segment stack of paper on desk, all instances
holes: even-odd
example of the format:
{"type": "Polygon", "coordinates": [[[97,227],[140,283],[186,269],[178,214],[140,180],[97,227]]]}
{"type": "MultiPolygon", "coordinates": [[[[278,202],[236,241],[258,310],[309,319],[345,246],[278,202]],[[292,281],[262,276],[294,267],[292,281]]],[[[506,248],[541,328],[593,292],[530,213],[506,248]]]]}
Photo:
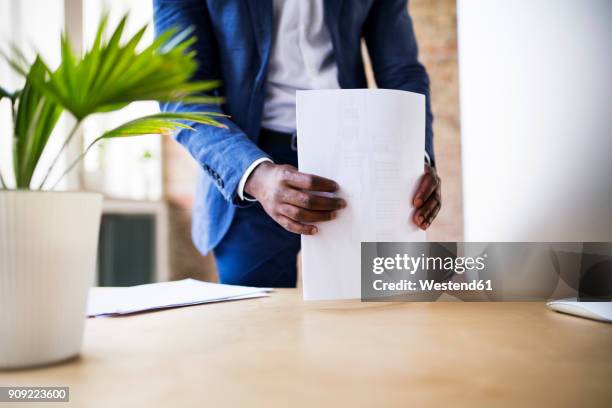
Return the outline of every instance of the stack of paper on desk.
{"type": "Polygon", "coordinates": [[[393,90],[352,89],[348,90],[297,91],[298,162],[300,171],[334,179],[341,186],[338,195],[346,199],[348,205],[334,221],[318,224],[319,233],[313,236],[302,236],[302,254],[304,299],[360,298],[360,241],[424,242],[425,234],[409,221],[412,215],[412,198],[424,168],[425,113],[425,96],[415,93],[393,90]]]}
{"type": "Polygon", "coordinates": [[[190,305],[267,296],[272,289],[219,284],[204,282],[192,279],[148,284],[130,287],[94,288],[90,291],[87,312],[87,317],[118,315],[190,305]]]}

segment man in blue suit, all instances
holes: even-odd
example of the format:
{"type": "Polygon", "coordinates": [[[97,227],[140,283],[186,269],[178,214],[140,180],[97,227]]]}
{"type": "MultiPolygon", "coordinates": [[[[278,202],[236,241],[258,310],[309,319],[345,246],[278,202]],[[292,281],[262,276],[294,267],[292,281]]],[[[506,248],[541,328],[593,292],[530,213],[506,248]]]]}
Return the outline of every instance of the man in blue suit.
{"type": "Polygon", "coordinates": [[[407,7],[407,0],[154,0],[155,27],[158,33],[172,27],[183,29],[192,28],[197,39],[194,45],[199,64],[197,79],[221,79],[223,85],[215,93],[225,99],[223,106],[164,105],[163,110],[216,111],[231,116],[222,120],[227,129],[195,125],[196,131],[179,132],[176,139],[187,148],[203,170],[197,187],[192,234],[195,244],[204,255],[213,249],[221,283],[276,287],[291,287],[296,285],[296,256],[300,248],[300,234],[317,234],[314,223],[332,220],[347,204],[343,199],[316,195],[311,191],[334,192],[339,188],[334,181],[296,171],[295,91],[301,89],[365,88],[366,82],[361,53],[361,39],[366,40],[377,84],[381,88],[405,90],[427,95],[425,172],[415,197],[409,198],[416,208],[412,221],[424,230],[428,228],[441,207],[440,182],[435,170],[428,75],[418,60],[417,45],[407,7]]]}

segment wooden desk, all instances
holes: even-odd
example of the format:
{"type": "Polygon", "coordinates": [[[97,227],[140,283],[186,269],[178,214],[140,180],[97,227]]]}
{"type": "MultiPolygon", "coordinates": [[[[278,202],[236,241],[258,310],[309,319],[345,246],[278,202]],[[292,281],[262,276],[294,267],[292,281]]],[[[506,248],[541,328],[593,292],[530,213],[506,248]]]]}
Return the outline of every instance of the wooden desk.
{"type": "Polygon", "coordinates": [[[0,385],[43,385],[70,386],[71,404],[57,403],[52,406],[106,407],[337,406],[405,407],[410,406],[531,406],[578,407],[612,406],[612,325],[586,320],[549,311],[543,303],[364,303],[356,301],[304,303],[296,290],[279,290],[269,298],[220,303],[125,317],[88,320],[83,353],[79,359],[62,365],[32,370],[0,373],[0,385]]]}

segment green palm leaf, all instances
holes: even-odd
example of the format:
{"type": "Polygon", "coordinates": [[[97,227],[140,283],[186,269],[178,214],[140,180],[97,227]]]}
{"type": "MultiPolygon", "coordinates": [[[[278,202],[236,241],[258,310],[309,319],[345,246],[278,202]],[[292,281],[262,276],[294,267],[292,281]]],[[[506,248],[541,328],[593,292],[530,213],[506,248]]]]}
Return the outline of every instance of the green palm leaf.
{"type": "Polygon", "coordinates": [[[106,139],[120,138],[150,135],[159,135],[168,136],[181,129],[187,129],[194,132],[196,130],[183,122],[197,123],[222,128],[227,127],[213,118],[218,117],[227,117],[227,115],[215,112],[187,112],[183,113],[163,112],[132,120],[106,132],[91,142],[85,150],[66,170],[55,183],[52,188],[54,188],[64,176],[70,172],[86,154],[90,151],[92,147],[100,141],[106,139]]]}
{"type": "Polygon", "coordinates": [[[161,113],[147,116],[133,120],[105,133],[94,141],[93,143],[103,139],[147,135],[147,134],[170,135],[179,129],[188,129],[194,131],[192,127],[184,123],[185,121],[225,128],[226,126],[215,120],[213,117],[226,116],[215,112],[203,113],[161,113]]]}
{"type": "MultiPolygon", "coordinates": [[[[197,68],[195,53],[189,50],[195,40],[189,30],[178,32],[172,29],[157,37],[152,44],[143,48],[141,44],[147,25],[129,37],[124,34],[127,16],[122,19],[107,39],[108,15],[101,19],[93,44],[90,49],[82,55],[77,55],[65,34],[60,41],[61,59],[59,67],[52,71],[39,55],[31,66],[24,55],[16,46],[12,46],[12,59],[0,52],[14,70],[25,77],[26,83],[23,89],[12,94],[0,87],[0,98],[7,97],[11,99],[14,116],[14,135],[13,152],[15,176],[15,183],[18,188],[29,188],[32,178],[42,154],[62,112],[66,110],[76,118],[75,126],[66,138],[38,188],[43,188],[64,149],[76,133],[83,119],[94,113],[115,111],[137,101],[150,101],[213,104],[221,103],[221,99],[211,95],[211,91],[220,86],[219,81],[192,81],[197,68]]],[[[181,129],[193,129],[186,123],[196,123],[220,127],[226,127],[215,119],[224,115],[213,112],[195,112],[191,113],[160,113],[131,121],[103,134],[90,145],[79,159],[99,140],[152,134],[167,135],[181,129]]],[[[0,188],[6,188],[6,184],[0,174],[0,188]]],[[[61,178],[76,165],[78,159],[63,174],[61,178]]]]}
{"type": "Polygon", "coordinates": [[[40,59],[36,59],[27,76],[25,86],[20,93],[15,116],[13,162],[17,188],[29,188],[33,173],[52,132],[62,112],[62,108],[44,95],[31,84],[42,79],[45,74],[45,69],[40,59]]]}
{"type": "MultiPolygon", "coordinates": [[[[143,27],[130,37],[125,38],[124,31],[127,20],[127,15],[119,23],[107,41],[103,39],[107,24],[107,17],[102,18],[92,47],[80,59],[75,54],[67,36],[61,36],[61,64],[55,72],[45,65],[48,78],[37,83],[40,88],[80,120],[91,114],[98,112],[106,112],[119,109],[134,101],[153,100],[163,102],[211,103],[219,103],[221,99],[204,94],[220,85],[219,81],[190,81],[197,68],[195,53],[188,50],[195,39],[188,38],[176,43],[175,38],[186,38],[190,32],[178,33],[174,30],[170,30],[160,35],[152,44],[140,51],[138,49],[147,27],[143,27]]],[[[17,61],[13,66],[20,66],[17,61]]]]}

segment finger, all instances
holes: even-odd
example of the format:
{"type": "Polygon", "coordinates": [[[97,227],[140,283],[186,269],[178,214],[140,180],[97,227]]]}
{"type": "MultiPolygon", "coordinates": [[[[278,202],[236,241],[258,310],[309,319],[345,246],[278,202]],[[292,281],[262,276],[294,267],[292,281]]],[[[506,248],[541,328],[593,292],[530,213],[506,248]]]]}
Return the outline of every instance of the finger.
{"type": "Polygon", "coordinates": [[[437,216],[441,208],[441,204],[439,202],[438,204],[432,212],[427,217],[427,218],[426,222],[429,226],[437,216]]]}
{"type": "Polygon", "coordinates": [[[299,207],[287,204],[280,205],[279,212],[282,214],[295,221],[300,222],[317,222],[328,221],[333,220],[336,216],[336,211],[317,211],[309,210],[299,207]]]}
{"type": "Polygon", "coordinates": [[[422,207],[427,209],[424,211],[425,221],[427,221],[431,216],[435,210],[437,206],[441,204],[440,202],[435,195],[432,195],[428,200],[426,204],[422,207]]]}
{"type": "Polygon", "coordinates": [[[419,208],[424,205],[427,200],[436,189],[438,185],[438,180],[433,173],[427,173],[423,175],[413,201],[415,208],[419,208]]]}
{"type": "Polygon", "coordinates": [[[425,215],[425,219],[421,227],[424,230],[428,229],[430,225],[433,220],[432,215],[439,209],[440,205],[439,201],[434,208],[425,215]]]}
{"type": "Polygon", "coordinates": [[[418,226],[422,228],[427,220],[428,214],[433,211],[438,204],[438,200],[434,197],[432,197],[426,201],[424,205],[415,211],[414,217],[414,221],[418,226]]]}
{"type": "Polygon", "coordinates": [[[324,192],[336,192],[339,188],[338,184],[332,180],[318,176],[300,172],[292,168],[286,168],[283,175],[283,179],[288,185],[306,190],[324,192]]]}
{"type": "Polygon", "coordinates": [[[282,202],[303,208],[311,210],[326,211],[343,209],[347,205],[344,199],[336,197],[330,197],[322,196],[290,188],[287,188],[282,191],[282,197],[280,197],[282,202]]]}
{"type": "Polygon", "coordinates": [[[315,226],[309,225],[305,225],[297,222],[281,214],[277,215],[277,222],[284,228],[289,231],[297,234],[312,235],[316,234],[318,230],[315,226]]]}

